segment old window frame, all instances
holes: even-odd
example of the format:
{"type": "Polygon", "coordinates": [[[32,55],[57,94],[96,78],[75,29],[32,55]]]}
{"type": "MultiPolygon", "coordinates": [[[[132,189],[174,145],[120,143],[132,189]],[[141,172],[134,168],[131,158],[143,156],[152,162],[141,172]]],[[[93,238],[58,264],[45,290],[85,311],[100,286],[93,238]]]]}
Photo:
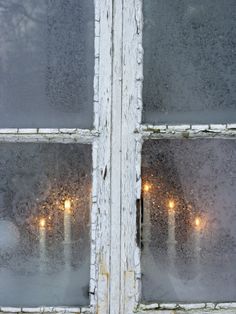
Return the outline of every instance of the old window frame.
{"type": "Polygon", "coordinates": [[[108,306],[107,298],[109,287],[108,277],[110,261],[110,208],[108,200],[110,199],[110,141],[111,119],[111,89],[112,57],[110,53],[112,42],[112,6],[110,1],[93,0],[95,9],[94,34],[94,99],[93,104],[94,118],[94,126],[92,130],[75,128],[0,128],[0,143],[9,142],[26,143],[79,143],[92,145],[92,167],[93,171],[92,176],[92,206],[90,216],[91,253],[90,264],[89,292],[90,304],[86,307],[25,307],[21,308],[15,307],[2,307],[0,303],[0,312],[7,313],[25,312],[26,313],[49,312],[90,313],[94,313],[98,311],[98,306],[101,313],[108,313],[108,306]]]}
{"type": "Polygon", "coordinates": [[[236,137],[236,123],[226,124],[208,124],[158,125],[142,124],[142,93],[143,71],[143,57],[142,36],[143,24],[142,5],[144,0],[124,0],[123,23],[123,61],[123,78],[122,113],[122,150],[123,154],[122,159],[122,205],[121,212],[122,214],[121,223],[121,284],[123,287],[121,294],[121,300],[124,300],[123,308],[125,313],[151,313],[149,314],[160,313],[170,314],[174,311],[180,314],[188,312],[199,314],[202,313],[211,313],[217,311],[217,313],[233,313],[236,309],[236,302],[226,303],[171,304],[155,303],[147,305],[141,303],[141,267],[140,263],[141,255],[141,251],[137,243],[136,232],[137,211],[139,211],[139,205],[141,197],[141,157],[142,143],[147,139],[155,139],[198,138],[223,138],[227,139],[236,137]]]}
{"type": "Polygon", "coordinates": [[[148,305],[140,304],[141,290],[141,282],[140,251],[136,239],[137,234],[136,219],[137,208],[141,195],[141,154],[142,144],[145,139],[180,138],[184,136],[192,137],[207,137],[236,138],[236,124],[224,125],[178,125],[174,126],[166,125],[155,126],[151,125],[141,125],[142,103],[143,59],[142,36],[142,0],[95,0],[95,59],[94,82],[94,130],[74,129],[0,129],[0,142],[52,142],[93,144],[93,183],[91,218],[90,306],[81,308],[63,307],[46,307],[28,308],[0,307],[0,312],[23,312],[30,313],[42,312],[95,313],[102,314],[161,313],[170,314],[174,308],[178,314],[189,312],[199,314],[204,312],[231,313],[235,312],[236,303],[207,304],[154,304],[148,305]]]}

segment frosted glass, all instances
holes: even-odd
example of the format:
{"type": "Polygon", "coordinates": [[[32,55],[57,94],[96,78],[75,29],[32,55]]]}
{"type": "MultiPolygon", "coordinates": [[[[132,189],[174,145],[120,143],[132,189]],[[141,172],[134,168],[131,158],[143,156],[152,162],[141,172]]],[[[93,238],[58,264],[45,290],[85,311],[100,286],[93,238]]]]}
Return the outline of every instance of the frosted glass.
{"type": "Polygon", "coordinates": [[[89,305],[90,232],[91,174],[92,169],[91,150],[90,145],[72,144],[61,144],[1,143],[0,148],[1,159],[0,164],[0,305],[5,306],[64,306],[89,305]]]}
{"type": "Polygon", "coordinates": [[[0,0],[0,127],[44,127],[48,128],[71,127],[90,128],[93,124],[93,84],[94,62],[94,9],[93,0],[0,0]]]}
{"type": "Polygon", "coordinates": [[[236,112],[236,22],[236,0],[143,0],[144,24],[143,44],[144,48],[144,75],[143,98],[144,109],[143,114],[143,122],[176,124],[183,123],[218,123],[235,122],[236,112]]]}
{"type": "Polygon", "coordinates": [[[141,256],[142,280],[142,297],[144,302],[228,302],[236,299],[236,275],[235,271],[236,259],[236,164],[235,160],[236,152],[236,140],[204,139],[196,140],[166,140],[148,141],[144,143],[142,155],[143,160],[142,165],[143,198],[142,203],[142,252],[141,256]]]}

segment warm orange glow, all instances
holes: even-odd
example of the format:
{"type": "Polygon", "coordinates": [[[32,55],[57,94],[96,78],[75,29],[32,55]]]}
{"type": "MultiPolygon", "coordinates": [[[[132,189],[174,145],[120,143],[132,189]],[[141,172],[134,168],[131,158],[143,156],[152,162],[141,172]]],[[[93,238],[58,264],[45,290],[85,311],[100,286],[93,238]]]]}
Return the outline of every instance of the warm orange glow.
{"type": "Polygon", "coordinates": [[[71,206],[71,202],[68,198],[67,200],[65,200],[64,204],[64,208],[66,211],[70,212],[71,206]]]}
{"type": "Polygon", "coordinates": [[[201,225],[201,220],[198,216],[196,219],[195,217],[195,222],[194,222],[196,227],[199,228],[201,225]]]}
{"type": "Polygon", "coordinates": [[[168,205],[169,209],[173,210],[175,206],[175,202],[173,200],[169,200],[168,205]]]}
{"type": "Polygon", "coordinates": [[[46,226],[46,222],[45,218],[41,218],[39,222],[39,224],[40,228],[44,228],[46,226]]]}
{"type": "Polygon", "coordinates": [[[146,183],[145,182],[143,189],[145,192],[148,192],[151,188],[150,184],[146,183]]]}

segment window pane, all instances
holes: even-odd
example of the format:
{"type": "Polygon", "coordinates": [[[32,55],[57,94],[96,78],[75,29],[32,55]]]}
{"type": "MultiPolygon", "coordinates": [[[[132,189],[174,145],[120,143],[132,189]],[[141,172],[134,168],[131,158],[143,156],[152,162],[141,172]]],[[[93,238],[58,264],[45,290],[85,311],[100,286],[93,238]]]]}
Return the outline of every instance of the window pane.
{"type": "Polygon", "coordinates": [[[0,127],[45,127],[49,128],[66,127],[91,127],[93,122],[93,89],[94,55],[93,43],[94,39],[94,13],[93,0],[1,0],[0,5],[0,127]]]}
{"type": "Polygon", "coordinates": [[[218,123],[235,122],[236,110],[236,18],[236,0],[183,0],[179,1],[165,0],[144,0],[143,4],[144,16],[144,34],[143,38],[144,52],[144,79],[143,98],[144,106],[143,121],[151,123],[218,123]]]}
{"type": "Polygon", "coordinates": [[[90,260],[90,244],[89,234],[91,191],[91,149],[90,145],[72,144],[56,144],[9,143],[0,145],[0,153],[1,157],[0,165],[0,306],[16,306],[63,305],[72,306],[89,304],[88,292],[90,260]]]}
{"type": "Polygon", "coordinates": [[[202,139],[196,140],[161,140],[145,142],[142,155],[143,207],[142,257],[141,259],[143,276],[142,281],[142,293],[143,301],[177,302],[230,301],[235,300],[236,282],[236,275],[235,271],[236,259],[236,165],[235,161],[236,151],[236,140],[202,139]]]}

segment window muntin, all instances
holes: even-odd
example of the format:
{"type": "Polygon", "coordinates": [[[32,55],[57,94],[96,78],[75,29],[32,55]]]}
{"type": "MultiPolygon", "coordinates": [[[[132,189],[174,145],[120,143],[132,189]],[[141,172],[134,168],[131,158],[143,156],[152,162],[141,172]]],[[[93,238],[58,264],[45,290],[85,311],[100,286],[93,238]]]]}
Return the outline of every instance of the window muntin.
{"type": "Polygon", "coordinates": [[[90,248],[90,221],[91,199],[91,178],[92,166],[91,145],[46,143],[1,143],[0,148],[1,159],[0,166],[0,198],[1,202],[0,237],[0,305],[5,306],[29,307],[36,306],[73,306],[89,304],[90,248]]]}
{"type": "Polygon", "coordinates": [[[30,0],[5,0],[0,2],[0,124],[1,128],[19,127],[62,128],[78,127],[83,128],[93,128],[93,97],[94,61],[94,0],[88,0],[51,0],[40,0],[36,1],[30,0]]]}
{"type": "Polygon", "coordinates": [[[217,0],[186,0],[182,1],[162,0],[143,0],[144,25],[143,36],[144,58],[143,107],[143,122],[155,124],[208,123],[231,123],[235,122],[236,109],[235,105],[236,97],[235,89],[236,81],[235,42],[236,25],[235,20],[236,8],[234,0],[225,1],[217,0]]]}
{"type": "MultiPolygon", "coordinates": [[[[98,146],[93,145],[95,154],[99,154],[98,163],[93,164],[96,173],[93,184],[100,190],[93,195],[93,212],[99,211],[98,222],[95,221],[92,230],[92,240],[98,235],[97,241],[92,241],[91,245],[95,247],[96,255],[92,256],[91,296],[91,305],[98,304],[100,310],[105,313],[109,312],[109,308],[118,314],[118,305],[121,300],[120,309],[125,313],[131,313],[136,306],[140,296],[139,289],[140,277],[138,252],[134,238],[136,228],[135,223],[135,197],[139,195],[139,184],[140,180],[139,165],[140,158],[139,151],[141,141],[140,136],[146,138],[150,130],[148,126],[148,132],[144,132],[139,128],[141,101],[140,93],[142,82],[142,52],[141,39],[142,35],[141,0],[126,2],[122,15],[116,10],[118,25],[124,25],[123,39],[122,46],[124,55],[122,60],[130,60],[122,64],[123,76],[122,82],[120,71],[114,71],[114,81],[116,85],[121,84],[123,88],[122,96],[123,100],[122,117],[122,150],[118,151],[122,158],[123,174],[122,181],[123,191],[121,199],[122,203],[122,221],[119,227],[115,219],[116,228],[120,227],[121,235],[121,239],[114,237],[115,241],[109,242],[109,225],[108,221],[113,207],[107,197],[110,191],[109,182],[110,175],[109,170],[113,166],[117,168],[116,164],[110,165],[109,160],[110,148],[108,139],[110,132],[110,106],[112,102],[116,104],[117,94],[111,99],[112,92],[110,86],[110,54],[111,49],[106,49],[110,38],[117,39],[120,35],[119,29],[112,32],[112,11],[111,2],[101,2],[101,7],[97,6],[96,25],[101,26],[101,32],[97,31],[97,34],[101,34],[102,40],[97,38],[97,42],[102,44],[99,59],[100,70],[96,65],[95,73],[100,72],[102,79],[99,86],[99,100],[102,113],[95,118],[99,121],[101,135],[98,146]],[[116,267],[114,271],[115,275],[111,278],[121,281],[121,289],[116,291],[112,298],[109,298],[110,285],[116,286],[115,281],[110,282],[109,269],[109,253],[111,247],[113,260],[121,258],[121,271],[116,267]],[[122,252],[120,257],[118,250],[114,249],[114,242],[116,247],[121,243],[122,252]],[[101,233],[97,234],[95,224],[101,233]],[[98,288],[96,279],[99,273],[98,288]],[[121,22],[121,16],[124,17],[124,23],[121,22]],[[99,264],[95,257],[99,256],[99,264]]],[[[112,48],[116,51],[117,47],[121,48],[115,39],[112,48]]],[[[150,305],[152,312],[162,307],[150,305]]],[[[121,1],[115,1],[118,7],[122,7],[121,1]]],[[[77,135],[71,137],[71,142],[76,141],[77,135]]],[[[116,175],[116,181],[119,182],[120,176],[116,175]]],[[[118,140],[119,133],[115,131],[118,140]]],[[[47,139],[52,138],[47,133],[47,139]]],[[[96,310],[92,307],[91,312],[96,310]]],[[[187,310],[190,305],[186,305],[187,310]]],[[[82,312],[87,311],[83,308],[82,312]]],[[[60,311],[62,309],[53,309],[60,311]]]]}

